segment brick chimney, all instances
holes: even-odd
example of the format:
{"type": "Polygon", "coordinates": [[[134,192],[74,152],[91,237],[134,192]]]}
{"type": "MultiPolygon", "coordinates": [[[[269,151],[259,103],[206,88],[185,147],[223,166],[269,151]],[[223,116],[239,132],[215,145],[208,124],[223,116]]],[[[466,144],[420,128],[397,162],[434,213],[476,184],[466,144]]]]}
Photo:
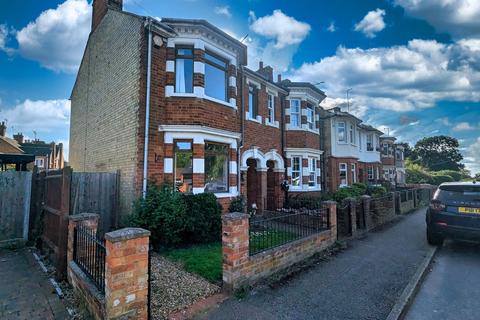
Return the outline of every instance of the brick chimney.
{"type": "Polygon", "coordinates": [[[270,66],[264,66],[263,61],[260,61],[259,64],[259,69],[256,71],[259,73],[266,79],[270,81],[271,82],[273,82],[273,68],[270,66]]]}
{"type": "Polygon", "coordinates": [[[13,139],[19,143],[20,144],[22,144],[24,141],[24,137],[22,133],[18,133],[13,135],[13,139]]]}
{"type": "Polygon", "coordinates": [[[123,0],[93,0],[92,11],[92,23],[91,32],[94,32],[96,28],[100,23],[107,12],[109,8],[110,9],[121,11],[122,11],[123,7],[123,0]]]}
{"type": "Polygon", "coordinates": [[[0,136],[4,137],[6,134],[6,129],[7,129],[6,125],[4,121],[3,120],[0,124],[0,136]]]}

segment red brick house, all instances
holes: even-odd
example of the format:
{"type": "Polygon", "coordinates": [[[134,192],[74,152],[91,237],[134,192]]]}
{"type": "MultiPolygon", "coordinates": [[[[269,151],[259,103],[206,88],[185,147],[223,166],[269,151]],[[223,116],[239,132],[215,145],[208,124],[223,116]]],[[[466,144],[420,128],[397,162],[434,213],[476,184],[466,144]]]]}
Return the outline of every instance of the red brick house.
{"type": "Polygon", "coordinates": [[[233,198],[241,194],[247,198],[249,205],[261,208],[272,208],[282,201],[283,194],[280,185],[286,178],[290,183],[292,192],[320,192],[320,129],[318,104],[325,98],[325,94],[311,84],[286,81],[274,82],[272,67],[261,64],[256,72],[247,68],[247,46],[204,20],[180,19],[154,19],[122,11],[122,0],[94,0],[92,28],[71,97],[70,164],[76,171],[120,171],[121,212],[128,215],[133,200],[146,191],[147,181],[173,184],[179,192],[214,192],[225,210],[233,198]]]}

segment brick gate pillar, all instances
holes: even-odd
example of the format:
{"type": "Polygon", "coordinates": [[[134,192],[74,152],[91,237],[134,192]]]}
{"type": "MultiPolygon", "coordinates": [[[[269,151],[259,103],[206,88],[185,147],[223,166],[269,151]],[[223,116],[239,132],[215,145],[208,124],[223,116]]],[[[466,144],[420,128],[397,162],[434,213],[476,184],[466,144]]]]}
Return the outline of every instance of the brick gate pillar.
{"type": "Polygon", "coordinates": [[[105,264],[105,309],[106,319],[147,319],[148,315],[148,265],[149,243],[150,231],[139,228],[126,228],[110,232],[105,234],[106,259],[105,264]]]}
{"type": "Polygon", "coordinates": [[[363,202],[363,208],[365,215],[365,226],[367,231],[373,228],[374,226],[372,219],[372,216],[370,212],[371,197],[367,195],[364,195],[360,197],[363,202]]]}
{"type": "Polygon", "coordinates": [[[334,201],[324,201],[323,204],[323,208],[328,209],[331,235],[333,239],[337,240],[337,203],[334,201]]]}
{"type": "Polygon", "coordinates": [[[73,259],[74,234],[74,230],[77,226],[81,225],[86,227],[91,230],[94,235],[96,234],[98,225],[99,215],[94,213],[80,213],[82,214],[73,215],[69,216],[68,232],[67,255],[67,266],[73,259]]]}
{"type": "Polygon", "coordinates": [[[223,259],[223,277],[224,289],[228,292],[232,292],[236,289],[241,286],[242,282],[241,266],[248,261],[249,255],[249,215],[242,213],[236,212],[234,213],[229,213],[222,216],[222,237],[223,259]]]}

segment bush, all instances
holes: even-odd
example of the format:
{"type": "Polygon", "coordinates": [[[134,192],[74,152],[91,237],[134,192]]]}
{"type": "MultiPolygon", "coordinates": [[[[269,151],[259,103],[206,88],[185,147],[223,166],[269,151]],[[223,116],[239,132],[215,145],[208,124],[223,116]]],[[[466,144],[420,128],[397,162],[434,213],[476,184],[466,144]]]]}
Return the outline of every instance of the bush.
{"type": "Polygon", "coordinates": [[[407,160],[406,163],[406,182],[409,183],[417,184],[428,183],[431,179],[431,175],[421,166],[417,164],[415,164],[407,160]]]}
{"type": "Polygon", "coordinates": [[[217,241],[221,238],[221,217],[222,207],[217,203],[215,195],[206,193],[195,195],[187,195],[176,192],[169,186],[149,186],[146,199],[141,198],[136,201],[134,211],[129,218],[129,224],[132,226],[141,227],[151,231],[151,236],[153,244],[169,245],[210,242],[217,241]]]}
{"type": "Polygon", "coordinates": [[[245,210],[245,200],[243,196],[238,196],[232,200],[229,206],[229,212],[244,212],[245,210]]]}
{"type": "Polygon", "coordinates": [[[459,171],[449,170],[443,170],[439,171],[432,172],[430,173],[434,176],[442,175],[443,176],[448,176],[452,177],[454,181],[460,181],[465,178],[464,174],[463,173],[459,171]]]}
{"type": "Polygon", "coordinates": [[[369,186],[367,192],[367,194],[373,197],[380,197],[386,194],[387,192],[386,188],[382,186],[369,186]]]}
{"type": "Polygon", "coordinates": [[[359,195],[363,195],[366,194],[368,186],[364,183],[356,183],[352,184],[352,189],[356,190],[359,194],[359,195]]]}
{"type": "Polygon", "coordinates": [[[432,175],[428,183],[435,185],[439,185],[444,182],[453,182],[454,180],[455,179],[448,175],[432,175]]]}

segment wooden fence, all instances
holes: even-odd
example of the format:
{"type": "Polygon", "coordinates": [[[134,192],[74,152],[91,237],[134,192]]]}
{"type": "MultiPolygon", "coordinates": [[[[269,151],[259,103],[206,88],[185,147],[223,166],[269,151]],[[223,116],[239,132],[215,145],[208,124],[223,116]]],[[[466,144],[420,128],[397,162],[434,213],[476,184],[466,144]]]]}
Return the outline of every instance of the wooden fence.
{"type": "Polygon", "coordinates": [[[32,176],[32,172],[5,171],[7,172],[0,172],[0,247],[20,242],[27,241],[28,237],[29,214],[32,176]]]}

